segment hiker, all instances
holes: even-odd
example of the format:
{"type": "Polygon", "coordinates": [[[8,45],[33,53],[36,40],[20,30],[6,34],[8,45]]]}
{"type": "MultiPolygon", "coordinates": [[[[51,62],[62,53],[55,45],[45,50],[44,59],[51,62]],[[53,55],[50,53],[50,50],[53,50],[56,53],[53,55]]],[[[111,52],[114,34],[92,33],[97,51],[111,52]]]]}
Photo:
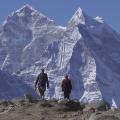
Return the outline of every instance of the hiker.
{"type": "Polygon", "coordinates": [[[35,83],[35,91],[37,87],[38,84],[38,89],[42,100],[43,98],[44,100],[44,93],[46,90],[46,84],[48,89],[49,88],[49,84],[48,77],[46,73],[44,73],[44,69],[41,69],[41,72],[38,76],[35,83]]]}
{"type": "Polygon", "coordinates": [[[71,81],[68,77],[68,75],[66,75],[64,80],[62,82],[62,86],[61,84],[62,90],[64,93],[64,99],[67,98],[68,100],[72,89],[72,86],[71,81]]]}

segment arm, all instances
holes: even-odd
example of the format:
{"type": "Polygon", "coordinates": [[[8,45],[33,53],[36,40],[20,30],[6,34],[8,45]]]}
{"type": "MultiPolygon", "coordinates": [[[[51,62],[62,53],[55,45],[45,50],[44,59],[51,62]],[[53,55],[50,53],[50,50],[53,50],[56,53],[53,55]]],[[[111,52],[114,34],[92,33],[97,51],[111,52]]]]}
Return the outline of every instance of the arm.
{"type": "Polygon", "coordinates": [[[61,88],[63,88],[63,82],[62,80],[61,88]]]}
{"type": "Polygon", "coordinates": [[[38,74],[38,76],[35,83],[35,90],[38,83],[39,77],[39,76],[38,74]]]}
{"type": "Polygon", "coordinates": [[[72,90],[72,86],[71,81],[70,79],[70,90],[72,90]]]}
{"type": "Polygon", "coordinates": [[[64,90],[64,80],[63,79],[61,86],[63,92],[64,90]]]}
{"type": "Polygon", "coordinates": [[[49,88],[49,83],[47,74],[46,73],[46,78],[47,84],[47,88],[49,88]]]}

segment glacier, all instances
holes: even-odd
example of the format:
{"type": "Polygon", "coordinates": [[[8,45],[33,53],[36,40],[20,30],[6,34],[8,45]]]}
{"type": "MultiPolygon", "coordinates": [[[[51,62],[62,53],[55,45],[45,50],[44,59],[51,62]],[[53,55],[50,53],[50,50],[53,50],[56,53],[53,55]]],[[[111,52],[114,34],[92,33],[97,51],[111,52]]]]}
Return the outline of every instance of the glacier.
{"type": "MultiPolygon", "coordinates": [[[[34,84],[37,76],[41,70],[41,68],[45,68],[45,70],[48,74],[49,78],[50,86],[49,90],[46,91],[46,97],[50,99],[51,98],[55,98],[59,99],[63,98],[63,94],[61,88],[61,81],[67,73],[72,81],[73,89],[71,95],[71,99],[77,99],[82,102],[87,103],[97,102],[103,99],[113,105],[113,101],[120,109],[120,93],[119,95],[120,86],[120,38],[119,34],[108,25],[103,18],[99,17],[93,18],[89,16],[80,8],[79,8],[68,22],[68,24],[64,27],[56,24],[54,20],[52,20],[46,16],[36,10],[29,5],[26,5],[21,8],[10,14],[3,23],[0,29],[0,67],[1,71],[12,76],[16,76],[18,77],[23,84],[18,85],[22,92],[18,92],[18,96],[26,93],[31,91],[33,94],[34,84]],[[23,87],[21,86],[26,86],[26,89],[23,87]],[[27,87],[30,87],[29,90],[27,87]]],[[[0,94],[1,99],[4,93],[5,98],[10,98],[16,96],[16,92],[13,96],[13,91],[9,91],[8,90],[9,94],[5,94],[5,89],[1,86],[2,91],[0,94]]],[[[5,85],[6,87],[6,83],[9,83],[9,77],[5,79],[8,81],[4,83],[5,80],[0,76],[0,81],[5,84],[0,84],[0,86],[5,85]]],[[[14,88],[14,84],[10,88],[14,88]]],[[[14,77],[14,80],[19,81],[14,77]]]]}

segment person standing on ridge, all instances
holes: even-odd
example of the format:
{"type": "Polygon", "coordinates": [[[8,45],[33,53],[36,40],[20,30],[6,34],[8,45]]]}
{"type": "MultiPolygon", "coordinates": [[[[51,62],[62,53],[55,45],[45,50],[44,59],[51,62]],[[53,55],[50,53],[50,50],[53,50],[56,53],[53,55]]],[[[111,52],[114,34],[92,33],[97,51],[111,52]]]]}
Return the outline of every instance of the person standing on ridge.
{"type": "Polygon", "coordinates": [[[44,93],[46,90],[46,84],[48,89],[49,87],[49,83],[47,73],[44,73],[44,69],[41,69],[41,72],[38,76],[35,83],[35,91],[37,89],[37,85],[38,85],[38,89],[42,100],[43,98],[44,100],[44,93]]]}
{"type": "Polygon", "coordinates": [[[62,86],[61,84],[62,90],[64,93],[64,99],[67,98],[68,100],[72,89],[72,86],[71,81],[68,77],[68,75],[66,75],[64,80],[62,82],[62,86]]]}

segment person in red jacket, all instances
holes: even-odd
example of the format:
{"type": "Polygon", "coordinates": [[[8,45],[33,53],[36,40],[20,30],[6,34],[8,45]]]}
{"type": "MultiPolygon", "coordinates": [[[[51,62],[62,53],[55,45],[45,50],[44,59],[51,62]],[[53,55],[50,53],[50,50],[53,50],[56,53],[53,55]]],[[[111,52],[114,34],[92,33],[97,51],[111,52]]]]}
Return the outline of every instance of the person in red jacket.
{"type": "Polygon", "coordinates": [[[62,90],[64,93],[64,98],[65,98],[69,99],[72,88],[71,80],[68,78],[68,75],[66,75],[64,80],[62,82],[62,86],[61,84],[62,90]]]}

